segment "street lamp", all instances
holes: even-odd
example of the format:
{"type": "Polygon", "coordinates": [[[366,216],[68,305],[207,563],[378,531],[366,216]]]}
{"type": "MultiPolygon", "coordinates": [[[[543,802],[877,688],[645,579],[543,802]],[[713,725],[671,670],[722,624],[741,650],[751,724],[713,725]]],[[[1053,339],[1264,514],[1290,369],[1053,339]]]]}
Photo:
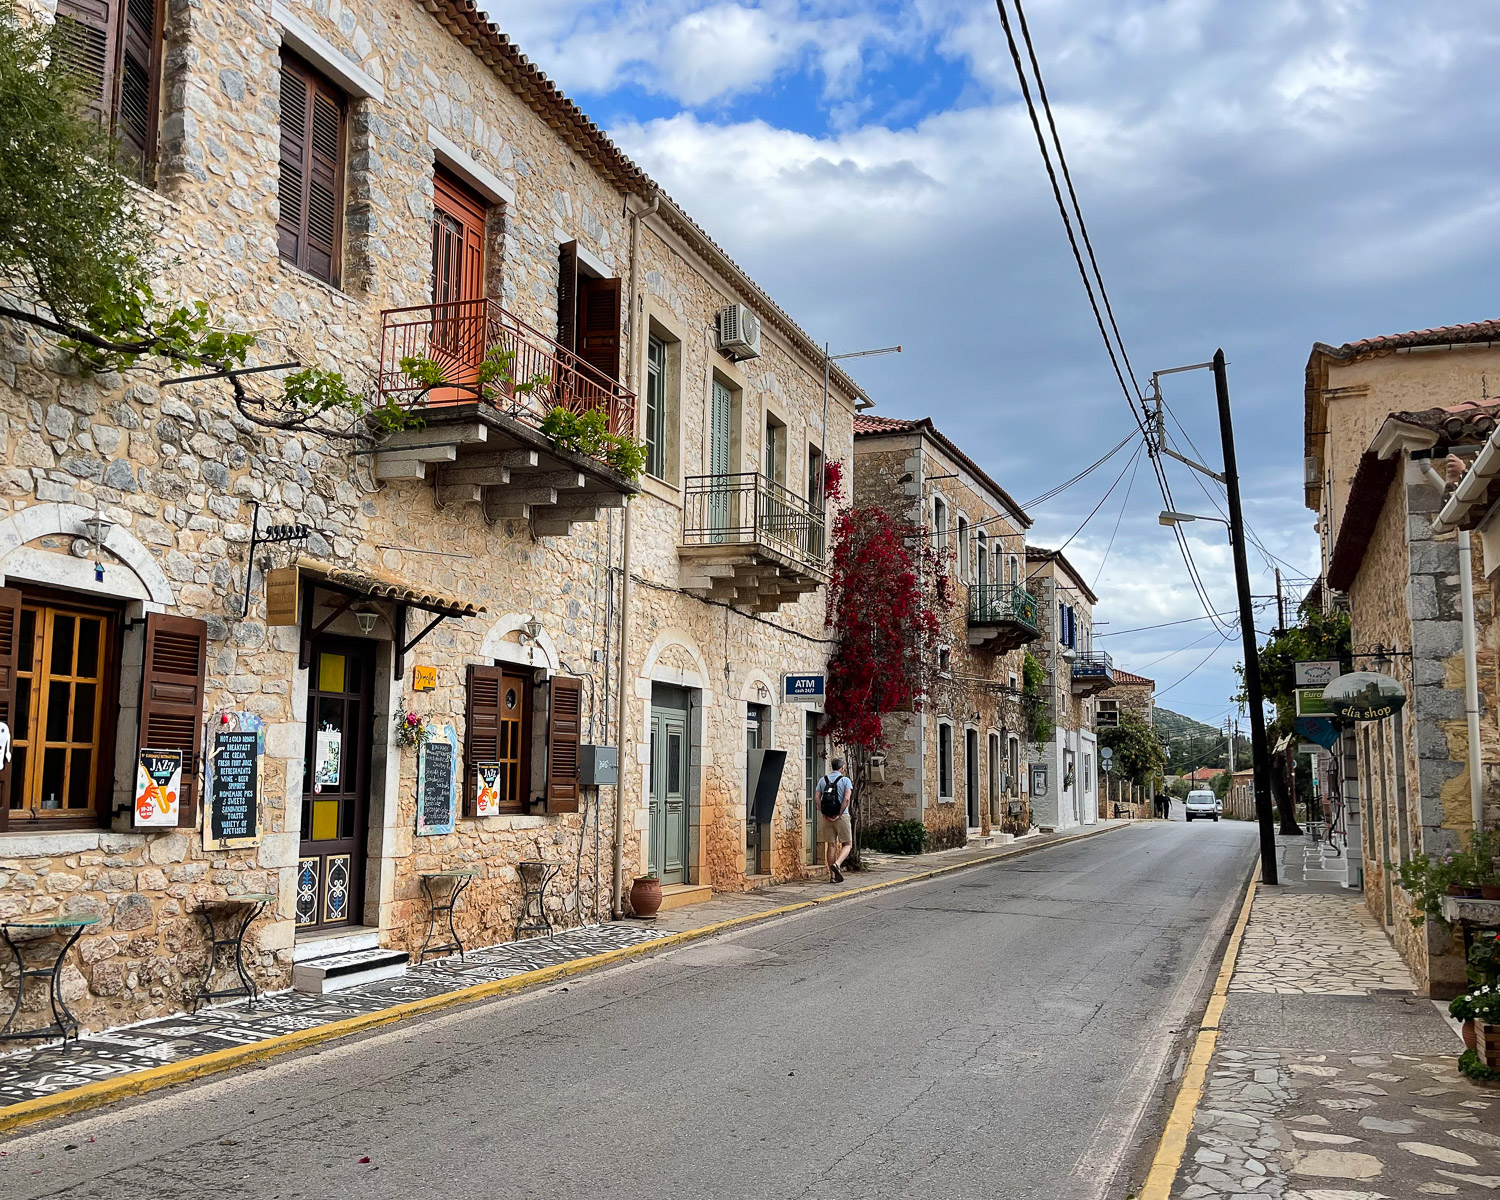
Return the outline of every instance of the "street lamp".
{"type": "Polygon", "coordinates": [[[1202,520],[1223,524],[1228,528],[1230,523],[1222,518],[1209,516],[1177,512],[1169,510],[1164,510],[1159,514],[1158,521],[1162,526],[1171,527],[1181,524],[1202,520]]]}
{"type": "Polygon", "coordinates": [[[876,356],[902,352],[902,345],[832,355],[828,354],[828,347],[825,342],[825,356],[823,378],[823,398],[822,431],[819,449],[823,457],[824,470],[820,475],[818,483],[818,502],[820,509],[825,499],[826,484],[825,486],[827,454],[827,419],[831,362],[858,357],[876,356]]]}

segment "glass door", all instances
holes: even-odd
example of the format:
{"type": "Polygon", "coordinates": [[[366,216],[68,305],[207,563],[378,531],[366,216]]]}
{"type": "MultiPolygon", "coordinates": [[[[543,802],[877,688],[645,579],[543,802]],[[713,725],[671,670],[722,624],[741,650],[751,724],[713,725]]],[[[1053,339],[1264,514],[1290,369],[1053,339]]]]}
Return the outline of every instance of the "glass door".
{"type": "Polygon", "coordinates": [[[298,931],[359,924],[367,839],[367,819],[372,713],[373,654],[370,643],[330,638],[314,643],[310,676],[296,914],[298,931]]]}

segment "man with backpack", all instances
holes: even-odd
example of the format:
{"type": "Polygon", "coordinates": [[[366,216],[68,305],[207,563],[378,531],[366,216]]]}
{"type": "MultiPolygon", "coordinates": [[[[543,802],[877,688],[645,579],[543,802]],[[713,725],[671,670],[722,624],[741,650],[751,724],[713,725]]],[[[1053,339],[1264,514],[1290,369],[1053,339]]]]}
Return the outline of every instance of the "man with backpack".
{"type": "Polygon", "coordinates": [[[844,877],[840,867],[851,852],[853,843],[852,824],[849,809],[852,792],[852,781],[843,773],[844,759],[837,758],[832,759],[830,772],[821,779],[817,786],[819,809],[824,819],[827,844],[827,864],[833,881],[842,882],[844,877]]]}

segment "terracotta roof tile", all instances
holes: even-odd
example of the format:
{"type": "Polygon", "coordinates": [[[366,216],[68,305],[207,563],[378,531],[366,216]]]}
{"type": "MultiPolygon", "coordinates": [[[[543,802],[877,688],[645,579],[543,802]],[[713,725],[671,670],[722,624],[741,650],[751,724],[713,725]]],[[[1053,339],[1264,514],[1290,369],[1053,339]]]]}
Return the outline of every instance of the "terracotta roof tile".
{"type": "Polygon", "coordinates": [[[1149,684],[1154,687],[1154,680],[1116,667],[1113,672],[1114,681],[1117,685],[1122,683],[1136,685],[1149,684]]]}
{"type": "Polygon", "coordinates": [[[1393,351],[1398,349],[1422,346],[1500,342],[1500,319],[1467,324],[1438,327],[1364,339],[1348,343],[1336,348],[1327,348],[1336,358],[1349,358],[1358,355],[1393,351]]]}
{"type": "Polygon", "coordinates": [[[854,421],[855,434],[868,433],[906,432],[917,428],[918,421],[863,414],[857,414],[854,421]]]}

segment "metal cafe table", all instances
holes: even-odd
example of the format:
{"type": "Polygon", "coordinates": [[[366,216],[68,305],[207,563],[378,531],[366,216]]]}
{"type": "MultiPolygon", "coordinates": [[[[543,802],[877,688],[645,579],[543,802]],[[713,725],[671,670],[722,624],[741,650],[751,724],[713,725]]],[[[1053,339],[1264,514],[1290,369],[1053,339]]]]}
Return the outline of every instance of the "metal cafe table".
{"type": "Polygon", "coordinates": [[[561,865],[542,861],[523,861],[517,865],[523,891],[521,916],[516,925],[514,937],[518,940],[529,934],[544,934],[550,937],[554,935],[554,930],[545,909],[545,889],[561,869],[561,865]]]}
{"type": "Polygon", "coordinates": [[[422,888],[429,899],[429,929],[417,959],[419,965],[429,953],[437,955],[456,951],[463,961],[464,949],[454,923],[454,913],[463,892],[478,875],[478,871],[457,869],[421,874],[422,888]],[[431,945],[439,914],[446,914],[451,941],[437,945],[431,945]],[[449,881],[445,901],[435,889],[441,886],[440,881],[449,881]]]}
{"type": "Polygon", "coordinates": [[[248,1008],[253,1011],[259,993],[243,961],[243,942],[250,925],[275,897],[269,893],[251,893],[201,901],[197,910],[207,926],[210,943],[205,977],[193,999],[194,1011],[202,1001],[243,996],[248,998],[248,1008]],[[240,982],[223,989],[214,990],[211,986],[220,949],[233,950],[233,964],[240,982]],[[220,910],[220,919],[216,923],[214,910],[220,910]]]}
{"type": "Polygon", "coordinates": [[[0,932],[12,954],[17,968],[16,995],[12,1011],[0,1031],[0,1040],[19,1040],[58,1036],[65,1040],[70,1036],[76,1039],[79,1035],[79,1024],[66,1005],[61,992],[61,969],[69,950],[85,930],[99,922],[98,915],[80,915],[41,917],[29,920],[7,921],[0,925],[0,932]],[[47,979],[53,1020],[51,1024],[30,1030],[12,1031],[12,1026],[20,1011],[26,979],[47,979]],[[35,961],[28,965],[23,949],[32,950],[43,944],[57,945],[57,953],[51,962],[35,961]]]}

